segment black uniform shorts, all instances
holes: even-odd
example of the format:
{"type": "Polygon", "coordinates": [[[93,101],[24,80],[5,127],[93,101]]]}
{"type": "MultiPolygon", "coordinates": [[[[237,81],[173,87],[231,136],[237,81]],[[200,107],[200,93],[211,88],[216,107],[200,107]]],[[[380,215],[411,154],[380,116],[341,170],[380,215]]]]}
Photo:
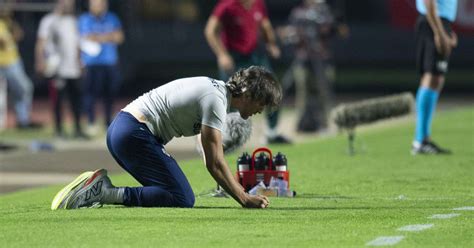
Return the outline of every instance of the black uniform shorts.
{"type": "MultiPolygon", "coordinates": [[[[418,72],[421,74],[429,72],[435,75],[443,75],[447,72],[448,68],[449,61],[449,57],[445,57],[441,55],[437,52],[434,40],[434,35],[432,30],[427,20],[426,16],[420,15],[417,20],[416,25],[416,64],[418,72]]],[[[441,18],[444,28],[449,35],[451,32],[451,24],[447,19],[441,18]]]]}

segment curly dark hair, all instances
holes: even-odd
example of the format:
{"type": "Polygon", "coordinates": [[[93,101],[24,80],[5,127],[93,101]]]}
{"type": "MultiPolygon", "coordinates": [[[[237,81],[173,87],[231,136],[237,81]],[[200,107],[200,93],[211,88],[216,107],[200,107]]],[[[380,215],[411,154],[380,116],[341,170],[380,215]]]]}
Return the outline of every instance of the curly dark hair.
{"type": "Polygon", "coordinates": [[[251,66],[247,68],[241,69],[232,75],[227,82],[226,85],[233,97],[240,97],[246,95],[250,97],[254,101],[259,102],[272,109],[276,108],[280,104],[282,97],[282,90],[279,83],[272,73],[263,67],[259,66],[251,66]]]}

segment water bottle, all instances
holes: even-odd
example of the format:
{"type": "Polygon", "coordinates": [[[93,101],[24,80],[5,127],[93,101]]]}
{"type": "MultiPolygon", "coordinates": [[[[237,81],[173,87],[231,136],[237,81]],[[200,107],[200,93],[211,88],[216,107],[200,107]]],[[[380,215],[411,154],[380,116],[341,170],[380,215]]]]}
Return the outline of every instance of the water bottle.
{"type": "Polygon", "coordinates": [[[256,155],[255,162],[255,170],[264,170],[268,163],[268,158],[265,153],[261,152],[257,157],[256,155]]]}
{"type": "Polygon", "coordinates": [[[263,162],[262,160],[264,170],[271,170],[270,157],[265,155],[264,158],[263,162]]]}
{"type": "Polygon", "coordinates": [[[237,160],[237,169],[239,182],[242,186],[243,184],[244,172],[247,171],[249,171],[251,159],[250,160],[250,155],[246,152],[244,152],[237,160]]]}
{"type": "Polygon", "coordinates": [[[244,171],[249,171],[250,167],[250,159],[251,161],[250,155],[246,152],[245,152],[238,158],[237,163],[237,169],[239,172],[244,171]]]}
{"type": "Polygon", "coordinates": [[[273,164],[275,168],[276,171],[287,171],[287,159],[285,155],[280,152],[278,152],[276,156],[274,158],[273,164]]]}
{"type": "Polygon", "coordinates": [[[265,171],[266,162],[267,164],[268,159],[265,153],[261,152],[258,156],[255,157],[255,170],[260,172],[256,172],[255,177],[256,183],[262,182],[263,184],[265,176],[265,175],[263,172],[264,169],[265,171]]]}

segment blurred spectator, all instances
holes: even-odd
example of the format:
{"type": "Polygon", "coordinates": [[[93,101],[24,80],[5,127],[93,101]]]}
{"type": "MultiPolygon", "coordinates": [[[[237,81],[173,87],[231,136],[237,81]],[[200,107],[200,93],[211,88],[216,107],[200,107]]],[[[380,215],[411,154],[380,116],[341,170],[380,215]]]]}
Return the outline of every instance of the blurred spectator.
{"type": "Polygon", "coordinates": [[[294,59],[282,82],[284,89],[289,89],[293,80],[296,87],[296,108],[302,110],[297,127],[298,131],[305,132],[311,132],[321,130],[327,128],[328,116],[332,103],[333,93],[333,85],[335,74],[330,47],[331,38],[336,34],[346,37],[349,31],[347,25],[337,22],[328,4],[323,0],[304,0],[301,4],[293,9],[289,17],[289,25],[278,29],[278,33],[285,44],[291,45],[294,49],[294,59]]]}
{"type": "Polygon", "coordinates": [[[89,130],[93,134],[97,132],[95,113],[95,104],[96,98],[102,95],[103,99],[105,116],[105,123],[107,127],[111,123],[113,104],[120,85],[120,78],[118,66],[118,53],[117,46],[125,41],[121,23],[118,17],[113,13],[108,10],[108,5],[107,0],[89,0],[89,12],[80,16],[79,21],[79,31],[81,39],[81,58],[82,62],[85,67],[84,81],[85,87],[83,104],[88,116],[89,130]]]}
{"type": "Polygon", "coordinates": [[[23,32],[21,28],[13,19],[9,10],[5,9],[0,9],[0,77],[7,79],[8,88],[12,94],[12,98],[14,102],[14,108],[16,116],[16,126],[20,129],[33,129],[40,128],[42,125],[31,120],[31,110],[34,87],[31,81],[26,74],[23,65],[23,63],[19,54],[16,42],[22,39],[23,35],[23,32]]]}
{"type": "MultiPolygon", "coordinates": [[[[221,0],[217,4],[208,20],[205,30],[205,35],[209,45],[216,55],[219,69],[220,79],[225,81],[237,70],[253,65],[258,65],[271,69],[270,63],[265,53],[258,48],[259,35],[261,30],[266,44],[266,48],[271,57],[276,58],[280,58],[280,50],[277,44],[273,29],[269,19],[266,6],[264,0],[221,0]]],[[[269,129],[267,133],[267,139],[268,143],[291,143],[288,139],[277,133],[277,129],[279,110],[271,113],[267,111],[267,121],[269,129]]]]}
{"type": "Polygon", "coordinates": [[[53,106],[54,111],[55,131],[56,136],[62,138],[66,137],[63,128],[62,108],[65,95],[67,93],[69,97],[71,109],[73,114],[75,131],[74,138],[88,138],[83,132],[81,126],[81,82],[80,80],[81,72],[79,56],[79,36],[77,28],[77,21],[74,12],[75,0],[57,0],[54,11],[43,17],[40,23],[36,45],[36,71],[42,76],[50,80],[50,96],[53,106]]]}
{"type": "Polygon", "coordinates": [[[416,25],[416,49],[417,69],[421,75],[420,84],[416,98],[417,122],[416,121],[415,139],[412,146],[412,154],[445,154],[452,153],[447,149],[441,148],[431,140],[431,126],[439,95],[443,87],[449,63],[449,58],[453,48],[457,46],[457,37],[451,28],[451,24],[455,21],[457,9],[457,0],[417,0],[416,4],[419,15],[416,25]]]}

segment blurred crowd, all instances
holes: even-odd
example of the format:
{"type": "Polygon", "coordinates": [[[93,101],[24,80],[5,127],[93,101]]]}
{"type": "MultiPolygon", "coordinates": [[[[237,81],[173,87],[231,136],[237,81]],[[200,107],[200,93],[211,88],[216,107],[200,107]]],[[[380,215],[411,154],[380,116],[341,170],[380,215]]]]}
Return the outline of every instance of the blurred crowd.
{"type": "MultiPolygon", "coordinates": [[[[73,138],[86,140],[98,133],[102,125],[97,123],[96,119],[95,106],[97,99],[103,99],[105,128],[110,124],[113,115],[112,109],[120,84],[120,73],[117,67],[119,59],[117,46],[124,41],[121,23],[117,15],[109,11],[107,0],[89,0],[89,11],[76,16],[75,0],[57,0],[53,10],[42,18],[39,26],[35,48],[35,71],[40,80],[47,83],[54,125],[54,136],[61,139],[73,138]],[[73,134],[65,133],[63,107],[65,99],[69,100],[70,110],[73,117],[73,134]],[[87,117],[87,126],[85,131],[82,126],[81,116],[87,117]]],[[[43,124],[31,120],[33,89],[33,84],[25,72],[17,46],[17,42],[21,40],[23,32],[21,28],[15,21],[11,11],[7,8],[2,8],[0,16],[0,76],[7,85],[9,97],[13,103],[16,120],[16,128],[21,129],[42,129],[43,124]]],[[[7,115],[4,110],[1,115],[7,115]]]]}
{"type": "MultiPolygon", "coordinates": [[[[327,129],[327,113],[332,103],[332,86],[334,79],[334,68],[329,43],[335,35],[346,37],[349,32],[347,26],[338,17],[334,16],[329,5],[323,0],[305,0],[291,11],[287,25],[274,29],[270,20],[266,5],[263,0],[237,0],[235,1],[218,1],[209,17],[204,33],[210,47],[216,56],[220,79],[226,81],[234,71],[252,65],[260,65],[272,70],[269,57],[277,60],[281,54],[279,43],[287,47],[294,53],[293,62],[282,79],[283,89],[287,91],[294,84],[296,89],[297,109],[301,110],[298,131],[305,132],[315,132],[327,129]]],[[[89,139],[108,127],[114,114],[113,108],[121,83],[118,47],[125,39],[121,23],[117,15],[109,10],[107,0],[88,0],[88,11],[77,15],[75,0],[57,0],[52,11],[43,16],[39,25],[35,47],[35,77],[47,84],[53,122],[54,137],[61,139],[89,139]],[[64,115],[63,111],[66,99],[73,118],[73,133],[66,133],[64,126],[64,115]],[[103,103],[104,123],[97,123],[95,103],[99,98],[103,103]]],[[[6,94],[8,87],[8,97],[13,105],[17,129],[41,129],[46,124],[31,120],[33,85],[23,66],[17,45],[22,38],[22,29],[15,21],[11,11],[7,8],[2,8],[0,15],[0,84],[2,92],[6,94]]],[[[290,139],[278,133],[279,110],[266,113],[267,124],[266,143],[291,143],[290,139]]],[[[0,121],[5,120],[6,111],[0,111],[0,121]]]]}

